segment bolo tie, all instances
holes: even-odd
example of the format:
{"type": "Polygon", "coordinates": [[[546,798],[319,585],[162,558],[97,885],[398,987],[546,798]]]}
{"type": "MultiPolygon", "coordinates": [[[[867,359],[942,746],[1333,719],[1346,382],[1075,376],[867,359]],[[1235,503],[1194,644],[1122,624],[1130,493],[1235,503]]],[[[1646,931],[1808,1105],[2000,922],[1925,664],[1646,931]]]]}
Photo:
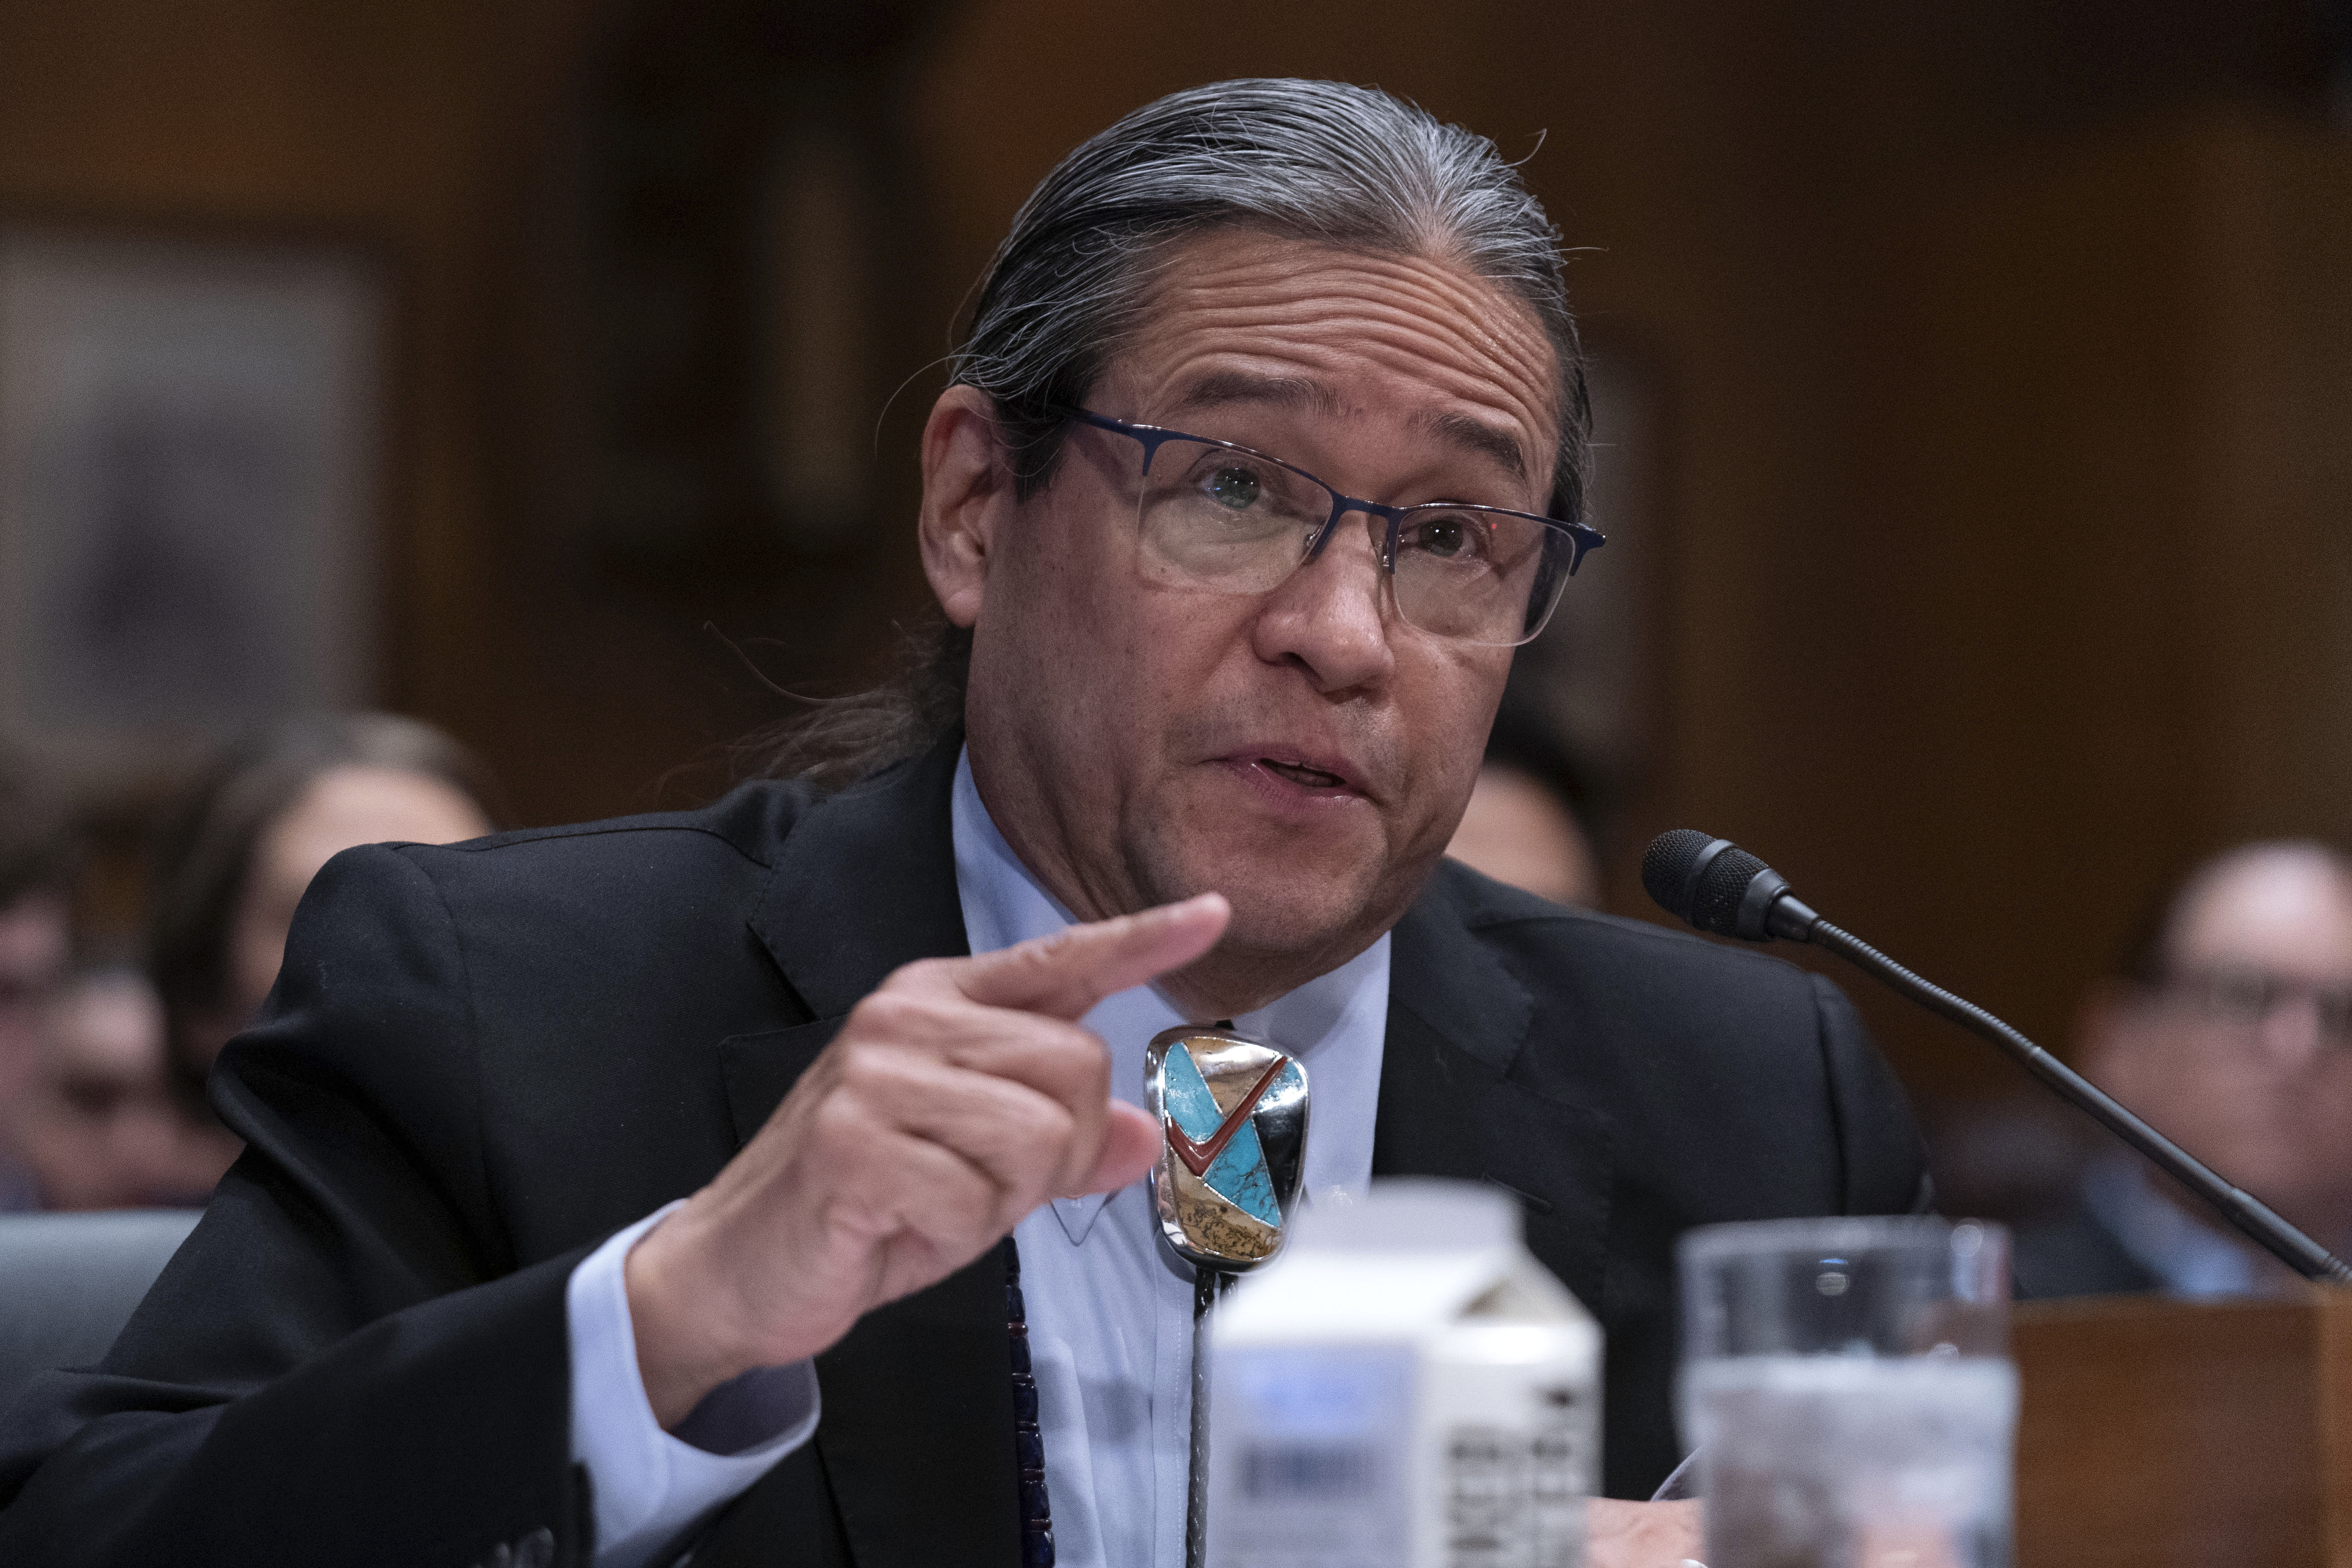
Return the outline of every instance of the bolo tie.
{"type": "MultiPolygon", "coordinates": [[[[1150,1173],[1153,1205],[1162,1240],[1195,1270],[1192,1415],[1185,1536],[1187,1568],[1201,1568],[1206,1556],[1207,1321],[1225,1282],[1269,1260],[1279,1249],[1300,1185],[1307,1109],[1305,1068],[1286,1053],[1235,1032],[1223,1021],[1213,1026],[1185,1026],[1156,1036],[1147,1050],[1145,1102],[1161,1129],[1162,1145],[1150,1173]]],[[[1009,1234],[1003,1243],[1023,1568],[1053,1568],[1055,1560],[1039,1411],[1015,1241],[1009,1234]]]]}

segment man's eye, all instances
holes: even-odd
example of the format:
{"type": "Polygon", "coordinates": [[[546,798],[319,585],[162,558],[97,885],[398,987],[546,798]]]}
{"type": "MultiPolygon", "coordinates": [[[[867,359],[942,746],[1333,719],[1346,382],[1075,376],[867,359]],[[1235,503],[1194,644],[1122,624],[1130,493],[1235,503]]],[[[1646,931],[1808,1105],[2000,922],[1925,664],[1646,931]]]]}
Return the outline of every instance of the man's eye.
{"type": "Polygon", "coordinates": [[[1262,483],[1258,476],[1247,468],[1229,466],[1218,468],[1209,477],[1207,493],[1222,506],[1236,511],[1246,510],[1260,499],[1262,483]]]}
{"type": "Polygon", "coordinates": [[[1464,514],[1440,515],[1421,520],[1414,525],[1409,547],[1433,558],[1448,561],[1472,559],[1477,557],[1484,534],[1480,525],[1474,518],[1464,514]]]}

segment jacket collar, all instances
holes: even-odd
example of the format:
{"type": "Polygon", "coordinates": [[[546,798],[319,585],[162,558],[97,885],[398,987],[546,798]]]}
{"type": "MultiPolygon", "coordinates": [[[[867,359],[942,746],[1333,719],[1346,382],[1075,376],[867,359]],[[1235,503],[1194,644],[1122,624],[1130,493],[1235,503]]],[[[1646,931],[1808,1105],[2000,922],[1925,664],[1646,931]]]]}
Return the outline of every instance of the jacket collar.
{"type": "Polygon", "coordinates": [[[969,952],[955,882],[948,795],[962,739],[956,730],[922,754],[806,807],[783,840],[747,921],[811,1016],[799,1026],[721,1041],[720,1065],[738,1147],[750,1141],[840,1026],[845,1014],[898,967],[919,959],[969,952]]]}
{"type": "MultiPolygon", "coordinates": [[[[1573,1072],[1549,1074],[1540,1090],[1519,1069],[1538,1016],[1534,995],[1479,934],[1482,921],[1513,917],[1482,908],[1484,881],[1461,867],[1444,865],[1393,932],[1391,998],[1374,1146],[1375,1175],[1431,1175],[1484,1182],[1516,1196],[1524,1207],[1528,1244],[1597,1315],[1601,1310],[1614,1163],[1609,1123],[1592,1087],[1573,1072]]],[[[1544,1020],[1548,1041],[1573,1059],[1581,1055],[1583,1018],[1555,1001],[1544,1020]]]]}
{"type": "Polygon", "coordinates": [[[962,736],[959,726],[920,755],[814,805],[790,832],[749,922],[816,1020],[840,1017],[901,965],[922,958],[963,955],[969,952],[956,887],[949,799],[962,736]]]}
{"type": "Polygon", "coordinates": [[[1459,894],[1453,872],[1443,866],[1393,930],[1391,964],[1391,1021],[1402,1001],[1451,1046],[1502,1075],[1507,1073],[1524,1047],[1534,1016],[1534,1001],[1528,989],[1494,955],[1472,930],[1471,912],[1459,894]]]}

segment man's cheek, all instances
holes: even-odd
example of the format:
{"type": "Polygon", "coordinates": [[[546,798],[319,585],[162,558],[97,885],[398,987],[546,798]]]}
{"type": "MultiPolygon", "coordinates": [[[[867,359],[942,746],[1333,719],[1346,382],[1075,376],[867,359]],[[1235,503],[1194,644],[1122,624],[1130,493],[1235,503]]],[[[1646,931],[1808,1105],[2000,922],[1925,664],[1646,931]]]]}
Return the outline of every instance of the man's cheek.
{"type": "Polygon", "coordinates": [[[1466,795],[1444,808],[1417,812],[1409,821],[1397,824],[1392,831],[1397,860],[1418,861],[1441,856],[1458,826],[1466,803],[1466,795]]]}

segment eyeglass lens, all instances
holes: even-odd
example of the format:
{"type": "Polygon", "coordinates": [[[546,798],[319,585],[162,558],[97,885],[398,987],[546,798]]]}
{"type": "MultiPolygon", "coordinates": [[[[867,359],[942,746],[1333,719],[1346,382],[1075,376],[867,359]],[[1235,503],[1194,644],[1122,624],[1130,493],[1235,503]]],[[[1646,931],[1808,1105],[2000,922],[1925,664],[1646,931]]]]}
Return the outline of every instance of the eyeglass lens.
{"type": "MultiPolygon", "coordinates": [[[[1139,526],[1146,569],[1165,581],[1252,594],[1271,591],[1305,561],[1337,503],[1331,489],[1278,462],[1181,437],[1163,441],[1152,454],[1139,489],[1139,526]]],[[[1433,634],[1497,645],[1519,644],[1539,630],[1559,595],[1566,574],[1559,558],[1567,542],[1549,537],[1557,531],[1535,519],[1477,508],[1434,505],[1405,509],[1398,522],[1391,583],[1397,609],[1406,622],[1433,634]]],[[[1390,525],[1385,518],[1367,517],[1372,539],[1385,547],[1390,525]]]]}
{"type": "Polygon", "coordinates": [[[2174,984],[2210,1017],[2232,1026],[2249,1027],[2262,1024],[2281,1008],[2295,1003],[2307,1003],[2314,1010],[2321,1036],[2336,1044],[2352,1044],[2352,987],[2315,985],[2250,968],[2223,968],[2180,976],[2174,984]]]}

